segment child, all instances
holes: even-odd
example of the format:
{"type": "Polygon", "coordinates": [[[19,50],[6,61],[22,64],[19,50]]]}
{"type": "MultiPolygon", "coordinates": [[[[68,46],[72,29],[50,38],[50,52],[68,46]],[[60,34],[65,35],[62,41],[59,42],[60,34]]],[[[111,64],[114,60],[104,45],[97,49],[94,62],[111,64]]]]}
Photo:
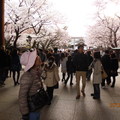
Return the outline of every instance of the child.
{"type": "Polygon", "coordinates": [[[102,69],[101,67],[102,67],[101,62],[100,58],[101,60],[100,52],[95,52],[94,55],[94,60],[92,64],[93,70],[93,83],[94,93],[91,94],[92,97],[93,95],[93,99],[100,99],[100,85],[102,81],[102,77],[101,73],[102,69]]]}

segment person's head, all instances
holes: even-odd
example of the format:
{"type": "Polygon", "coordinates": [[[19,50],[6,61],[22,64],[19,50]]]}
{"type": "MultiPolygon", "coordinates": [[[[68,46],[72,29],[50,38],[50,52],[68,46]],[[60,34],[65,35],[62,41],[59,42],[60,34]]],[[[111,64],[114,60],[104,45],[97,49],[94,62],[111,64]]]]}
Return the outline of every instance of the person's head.
{"type": "Polygon", "coordinates": [[[58,52],[58,48],[54,48],[54,52],[57,53],[58,52]]]}
{"type": "Polygon", "coordinates": [[[116,54],[114,53],[112,53],[111,56],[111,58],[116,58],[116,54]]]}
{"type": "Polygon", "coordinates": [[[105,54],[109,54],[109,50],[105,50],[105,54]]]}
{"type": "Polygon", "coordinates": [[[101,59],[101,57],[100,52],[95,52],[94,54],[94,58],[97,59],[101,59]]]}
{"type": "Polygon", "coordinates": [[[91,51],[87,51],[87,55],[91,56],[89,55],[91,55],[91,51]]]}
{"type": "Polygon", "coordinates": [[[55,58],[52,56],[51,56],[48,58],[48,62],[51,63],[55,62],[55,58]]]}
{"type": "Polygon", "coordinates": [[[34,67],[35,68],[41,65],[41,63],[42,63],[40,58],[37,54],[37,50],[35,49],[36,50],[24,52],[21,56],[20,60],[21,64],[25,66],[25,70],[24,68],[25,72],[29,70],[34,67]]]}
{"type": "Polygon", "coordinates": [[[79,45],[78,48],[78,52],[83,53],[84,51],[84,46],[83,45],[79,45]]]}
{"type": "Polygon", "coordinates": [[[72,60],[72,56],[68,56],[68,61],[71,61],[72,60]]]}
{"type": "Polygon", "coordinates": [[[66,53],[61,53],[61,60],[62,60],[66,57],[65,54],[66,53]]]}

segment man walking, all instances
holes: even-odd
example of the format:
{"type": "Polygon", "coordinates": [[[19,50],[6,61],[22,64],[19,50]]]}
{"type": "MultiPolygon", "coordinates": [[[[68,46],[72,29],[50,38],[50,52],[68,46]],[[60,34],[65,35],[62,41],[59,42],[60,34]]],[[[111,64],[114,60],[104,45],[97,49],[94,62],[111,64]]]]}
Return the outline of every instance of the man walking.
{"type": "Polygon", "coordinates": [[[86,80],[86,73],[88,69],[88,62],[87,55],[84,54],[84,45],[79,45],[78,48],[78,53],[74,56],[73,61],[75,66],[76,74],[76,80],[77,94],[76,99],[79,99],[80,97],[80,79],[82,76],[82,88],[81,92],[83,96],[85,96],[85,92],[86,80]]]}

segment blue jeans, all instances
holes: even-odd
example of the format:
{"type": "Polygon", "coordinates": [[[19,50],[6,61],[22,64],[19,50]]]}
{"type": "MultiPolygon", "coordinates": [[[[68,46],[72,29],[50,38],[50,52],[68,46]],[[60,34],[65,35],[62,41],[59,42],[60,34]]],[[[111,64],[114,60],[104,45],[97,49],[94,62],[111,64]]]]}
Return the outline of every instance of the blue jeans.
{"type": "Polygon", "coordinates": [[[40,120],[40,113],[38,112],[31,112],[29,116],[30,119],[28,120],[40,120]]]}

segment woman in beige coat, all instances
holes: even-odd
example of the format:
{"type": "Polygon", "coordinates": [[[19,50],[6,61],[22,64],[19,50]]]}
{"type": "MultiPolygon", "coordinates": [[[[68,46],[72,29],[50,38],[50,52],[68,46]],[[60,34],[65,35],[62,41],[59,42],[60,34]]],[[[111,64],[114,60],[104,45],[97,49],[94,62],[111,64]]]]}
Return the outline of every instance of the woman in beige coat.
{"type": "Polygon", "coordinates": [[[45,66],[46,75],[45,84],[47,87],[47,91],[50,98],[50,102],[53,98],[53,93],[55,88],[57,87],[57,89],[59,84],[58,83],[60,79],[59,76],[58,68],[56,64],[55,65],[55,60],[53,56],[52,56],[48,58],[48,62],[45,66]]]}

